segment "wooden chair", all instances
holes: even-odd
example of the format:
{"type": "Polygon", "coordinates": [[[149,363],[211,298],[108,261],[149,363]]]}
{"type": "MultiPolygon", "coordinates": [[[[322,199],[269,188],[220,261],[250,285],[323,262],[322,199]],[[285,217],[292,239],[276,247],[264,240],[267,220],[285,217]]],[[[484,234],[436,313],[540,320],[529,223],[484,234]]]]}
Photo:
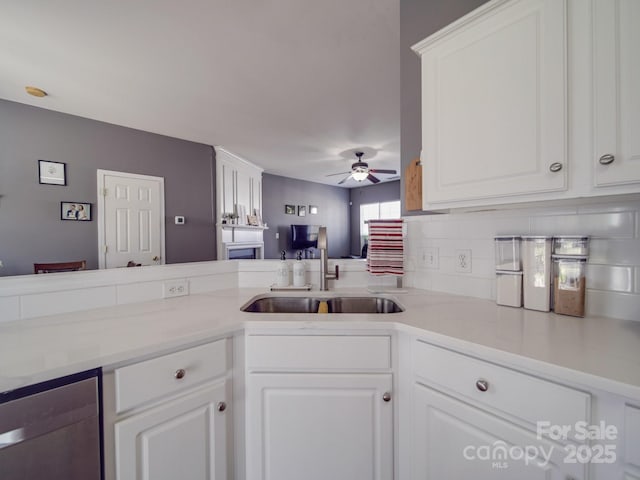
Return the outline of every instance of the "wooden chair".
{"type": "Polygon", "coordinates": [[[64,262],[54,263],[34,263],[34,274],[46,273],[63,272],[86,270],[86,259],[81,261],[64,262]]]}

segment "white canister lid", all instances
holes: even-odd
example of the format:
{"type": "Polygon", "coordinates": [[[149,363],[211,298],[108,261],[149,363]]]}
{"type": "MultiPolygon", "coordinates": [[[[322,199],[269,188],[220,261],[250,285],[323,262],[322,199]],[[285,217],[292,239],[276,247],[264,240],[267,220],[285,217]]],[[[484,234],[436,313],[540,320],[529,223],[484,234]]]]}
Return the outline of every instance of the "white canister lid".
{"type": "Polygon", "coordinates": [[[586,235],[558,235],[553,237],[553,238],[558,239],[577,239],[588,240],[590,236],[586,235]]]}

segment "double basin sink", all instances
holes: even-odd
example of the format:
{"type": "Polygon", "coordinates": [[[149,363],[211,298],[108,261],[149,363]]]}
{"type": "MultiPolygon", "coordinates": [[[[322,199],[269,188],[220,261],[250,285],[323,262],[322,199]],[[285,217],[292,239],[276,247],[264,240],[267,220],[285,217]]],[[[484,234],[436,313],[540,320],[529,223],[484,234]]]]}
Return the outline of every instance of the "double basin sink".
{"type": "Polygon", "coordinates": [[[320,313],[354,313],[379,314],[398,313],[405,310],[391,298],[375,296],[365,296],[361,297],[351,296],[317,297],[295,296],[261,296],[251,300],[241,308],[241,311],[259,313],[320,313]]]}

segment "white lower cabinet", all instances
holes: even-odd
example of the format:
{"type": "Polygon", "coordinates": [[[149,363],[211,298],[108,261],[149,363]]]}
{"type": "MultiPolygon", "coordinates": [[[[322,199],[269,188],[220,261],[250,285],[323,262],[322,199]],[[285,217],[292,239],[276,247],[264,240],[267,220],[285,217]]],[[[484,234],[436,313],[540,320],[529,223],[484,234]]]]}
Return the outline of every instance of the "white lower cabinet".
{"type": "Polygon", "coordinates": [[[573,426],[580,424],[590,425],[592,397],[589,393],[421,341],[414,340],[412,350],[412,405],[411,480],[438,480],[444,478],[452,480],[536,479],[553,480],[587,480],[587,462],[572,461],[571,453],[589,448],[573,426]],[[553,437],[548,433],[555,427],[568,427],[565,438],[553,437]]]}
{"type": "Polygon", "coordinates": [[[105,480],[229,480],[233,478],[231,435],[232,428],[231,369],[231,339],[222,339],[107,371],[103,375],[105,480]]]}
{"type": "Polygon", "coordinates": [[[228,395],[227,381],[223,380],[195,390],[190,393],[115,423],[116,472],[118,480],[174,480],[182,478],[192,480],[218,480],[227,479],[226,439],[227,435],[226,406],[228,395]]]}
{"type": "Polygon", "coordinates": [[[393,403],[390,398],[392,374],[283,374],[250,374],[248,386],[250,392],[247,408],[248,424],[247,453],[247,479],[308,480],[387,480],[393,478],[393,403]]]}
{"type": "Polygon", "coordinates": [[[412,480],[497,480],[501,479],[536,480],[573,480],[586,479],[584,465],[564,463],[566,453],[563,446],[537,437],[536,433],[526,430],[498,417],[420,384],[416,383],[413,390],[414,406],[414,421],[412,459],[412,480]]]}
{"type": "Polygon", "coordinates": [[[394,478],[394,409],[392,365],[392,337],[388,335],[311,334],[307,335],[276,334],[262,331],[246,335],[246,480],[388,480],[394,478]]]}

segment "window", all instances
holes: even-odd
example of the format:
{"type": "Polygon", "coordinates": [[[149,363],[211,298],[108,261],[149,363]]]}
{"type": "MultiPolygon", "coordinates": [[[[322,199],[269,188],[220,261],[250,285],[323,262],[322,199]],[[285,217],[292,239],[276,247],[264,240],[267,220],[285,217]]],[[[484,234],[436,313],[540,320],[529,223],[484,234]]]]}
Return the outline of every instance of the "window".
{"type": "Polygon", "coordinates": [[[360,207],[360,236],[361,240],[360,247],[362,248],[366,242],[368,244],[368,237],[369,233],[366,221],[378,219],[396,219],[401,218],[401,206],[400,199],[396,201],[367,204],[362,204],[360,207]]]}

